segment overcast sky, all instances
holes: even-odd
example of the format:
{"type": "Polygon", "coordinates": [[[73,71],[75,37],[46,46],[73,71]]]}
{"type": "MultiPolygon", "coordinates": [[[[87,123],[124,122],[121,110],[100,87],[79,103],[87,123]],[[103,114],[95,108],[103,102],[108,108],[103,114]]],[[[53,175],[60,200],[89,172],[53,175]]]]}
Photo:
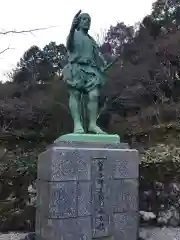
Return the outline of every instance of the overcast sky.
{"type": "Polygon", "coordinates": [[[23,54],[30,46],[37,45],[42,48],[45,45],[54,40],[57,44],[64,43],[70,27],[72,19],[75,13],[80,9],[84,12],[88,12],[92,18],[91,30],[90,32],[94,37],[98,34],[103,35],[104,31],[111,25],[115,25],[118,21],[122,21],[126,24],[134,24],[142,19],[146,15],[150,13],[153,0],[112,0],[110,1],[98,0],[23,0],[5,0],[1,2],[0,25],[0,30],[25,30],[44,27],[55,26],[59,26],[45,30],[39,31],[32,34],[9,34],[5,36],[0,35],[0,52],[7,47],[13,48],[0,55],[0,80],[5,80],[6,78],[5,74],[12,69],[23,54]]]}

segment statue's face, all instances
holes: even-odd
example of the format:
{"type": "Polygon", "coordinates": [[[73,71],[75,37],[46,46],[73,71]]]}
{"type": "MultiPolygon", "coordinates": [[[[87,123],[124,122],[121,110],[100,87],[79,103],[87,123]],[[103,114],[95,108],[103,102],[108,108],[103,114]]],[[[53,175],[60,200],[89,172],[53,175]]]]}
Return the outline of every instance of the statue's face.
{"type": "Polygon", "coordinates": [[[80,17],[79,28],[87,31],[88,30],[89,30],[91,22],[91,19],[89,15],[90,14],[84,13],[80,15],[80,17]]]}

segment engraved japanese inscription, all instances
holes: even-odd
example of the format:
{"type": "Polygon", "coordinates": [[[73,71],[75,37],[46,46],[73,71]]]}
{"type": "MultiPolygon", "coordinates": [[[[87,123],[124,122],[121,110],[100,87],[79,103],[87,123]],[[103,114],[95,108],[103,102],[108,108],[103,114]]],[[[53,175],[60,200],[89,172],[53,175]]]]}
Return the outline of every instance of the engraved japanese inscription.
{"type": "Polygon", "coordinates": [[[105,173],[105,163],[107,160],[106,156],[103,158],[93,158],[92,170],[93,172],[92,196],[93,200],[92,202],[94,207],[92,218],[92,222],[93,230],[92,228],[93,233],[92,234],[94,238],[101,237],[106,237],[110,235],[111,223],[111,215],[109,211],[108,213],[107,207],[109,203],[108,202],[108,187],[109,189],[108,182],[108,178],[106,178],[105,173]]]}

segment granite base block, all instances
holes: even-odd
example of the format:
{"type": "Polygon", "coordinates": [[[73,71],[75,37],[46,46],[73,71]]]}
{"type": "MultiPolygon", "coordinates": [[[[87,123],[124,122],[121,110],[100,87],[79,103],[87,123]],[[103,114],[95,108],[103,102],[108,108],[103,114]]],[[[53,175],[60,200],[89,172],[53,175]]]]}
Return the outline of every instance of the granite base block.
{"type": "Polygon", "coordinates": [[[38,168],[38,179],[46,181],[89,181],[91,178],[91,170],[92,162],[99,159],[107,159],[105,165],[108,170],[108,175],[116,179],[130,178],[134,179],[138,178],[139,172],[139,158],[138,151],[133,149],[119,149],[93,148],[86,148],[62,147],[54,147],[50,149],[39,155],[38,168]]]}
{"type": "Polygon", "coordinates": [[[136,233],[138,230],[138,190],[139,158],[137,150],[126,148],[118,148],[118,144],[112,144],[110,148],[103,147],[105,143],[91,143],[84,145],[80,142],[67,145],[64,141],[61,145],[59,141],[57,145],[52,147],[40,155],[38,163],[38,173],[37,188],[38,192],[37,203],[36,230],[40,240],[90,240],[94,239],[105,240],[136,240],[136,233]]]}
{"type": "Polygon", "coordinates": [[[138,230],[139,216],[138,212],[130,212],[126,213],[119,213],[115,214],[111,220],[111,225],[105,225],[103,229],[99,228],[92,228],[98,224],[93,218],[93,222],[91,216],[85,217],[76,218],[62,219],[55,219],[41,218],[41,224],[38,230],[36,228],[36,234],[40,237],[37,239],[44,240],[62,240],[60,239],[67,240],[79,240],[84,239],[91,240],[95,239],[104,240],[108,239],[109,240],[137,240],[138,230]]]}

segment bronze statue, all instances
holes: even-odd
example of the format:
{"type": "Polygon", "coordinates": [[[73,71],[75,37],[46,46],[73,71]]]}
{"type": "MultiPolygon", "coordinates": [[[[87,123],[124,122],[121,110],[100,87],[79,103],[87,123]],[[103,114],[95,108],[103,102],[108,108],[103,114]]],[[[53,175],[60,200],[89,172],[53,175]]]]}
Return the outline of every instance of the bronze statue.
{"type": "Polygon", "coordinates": [[[96,123],[98,111],[98,104],[99,90],[104,83],[103,72],[105,66],[105,62],[100,53],[98,44],[95,41],[88,33],[90,27],[91,21],[90,15],[86,13],[81,13],[81,9],[75,16],[72,23],[69,34],[67,38],[67,48],[69,56],[69,61],[63,70],[63,77],[66,82],[68,86],[69,96],[69,107],[73,118],[74,124],[74,133],[78,133],[81,134],[85,133],[82,121],[81,104],[81,94],[87,94],[88,98],[87,103],[87,110],[89,122],[88,127],[88,131],[97,134],[104,134],[104,132],[98,127],[96,123]]]}

